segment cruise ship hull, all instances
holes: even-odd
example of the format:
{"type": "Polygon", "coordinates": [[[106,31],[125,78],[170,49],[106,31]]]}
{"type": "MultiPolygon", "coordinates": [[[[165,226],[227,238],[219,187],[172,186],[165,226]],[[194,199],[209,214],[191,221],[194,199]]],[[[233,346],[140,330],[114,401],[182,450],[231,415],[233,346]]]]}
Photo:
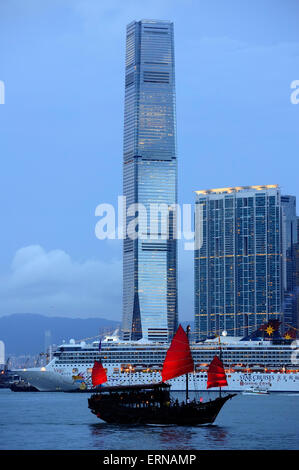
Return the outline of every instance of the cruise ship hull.
{"type": "MultiPolygon", "coordinates": [[[[281,373],[275,372],[269,373],[255,372],[249,373],[235,372],[233,373],[227,373],[227,379],[228,385],[224,390],[228,392],[242,392],[247,390],[251,387],[261,387],[265,388],[270,392],[282,392],[299,393],[299,373],[281,373]]],[[[71,375],[63,375],[57,372],[46,370],[42,371],[37,368],[17,371],[18,375],[35,387],[40,391],[69,391],[79,389],[82,384],[73,380],[71,375]]],[[[161,377],[159,372],[133,374],[127,373],[115,374],[107,372],[108,379],[107,386],[120,385],[127,385],[157,383],[161,382],[161,377]]],[[[189,391],[206,391],[206,373],[201,374],[189,374],[189,391]]],[[[179,377],[168,381],[172,391],[185,391],[185,377],[179,377]]],[[[86,377],[85,385],[89,388],[89,377],[86,377]]],[[[210,387],[209,391],[215,390],[210,387]]]]}
{"type": "Polygon", "coordinates": [[[53,391],[58,392],[75,390],[79,387],[70,378],[61,375],[56,372],[47,370],[42,370],[39,368],[30,368],[32,369],[21,370],[17,370],[17,374],[23,379],[39,390],[37,391],[51,392],[53,391]]]}

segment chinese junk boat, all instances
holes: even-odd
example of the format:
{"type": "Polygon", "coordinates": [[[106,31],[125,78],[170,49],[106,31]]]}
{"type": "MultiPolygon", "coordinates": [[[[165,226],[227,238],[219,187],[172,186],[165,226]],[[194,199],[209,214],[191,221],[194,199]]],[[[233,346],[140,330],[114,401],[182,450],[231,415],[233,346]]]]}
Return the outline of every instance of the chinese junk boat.
{"type": "Polygon", "coordinates": [[[195,425],[213,423],[225,402],[232,398],[236,394],[229,394],[221,397],[221,387],[227,386],[226,376],[221,359],[216,355],[209,367],[207,388],[220,387],[219,395],[216,399],[205,402],[195,400],[189,401],[188,380],[188,373],[194,372],[194,366],[189,345],[188,334],[191,327],[187,327],[187,334],[180,325],[166,354],[162,372],[162,382],[145,385],[109,386],[100,386],[107,380],[104,368],[100,362],[96,361],[92,376],[94,386],[100,385],[88,401],[89,408],[99,418],[109,423],[130,424],[144,424],[163,425],[167,424],[186,425],[195,425]],[[170,386],[165,381],[186,374],[186,401],[179,404],[178,400],[174,401],[170,398],[170,386]]]}

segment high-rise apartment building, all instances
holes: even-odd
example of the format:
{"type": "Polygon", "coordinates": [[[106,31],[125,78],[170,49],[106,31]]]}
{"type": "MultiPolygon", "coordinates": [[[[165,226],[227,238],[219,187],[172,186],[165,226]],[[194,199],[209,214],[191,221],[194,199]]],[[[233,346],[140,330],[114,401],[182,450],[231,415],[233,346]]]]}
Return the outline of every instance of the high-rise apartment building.
{"type": "Polygon", "coordinates": [[[299,218],[297,215],[297,242],[295,245],[295,289],[296,309],[295,329],[297,339],[299,336],[299,218]]]}
{"type": "Polygon", "coordinates": [[[196,221],[196,235],[201,238],[199,248],[195,253],[195,322],[196,338],[200,339],[217,334],[224,330],[231,336],[243,336],[253,331],[266,321],[273,319],[281,319],[283,300],[283,247],[287,250],[289,234],[283,233],[283,218],[289,220],[286,208],[287,203],[283,198],[277,185],[237,187],[196,191],[196,204],[199,216],[196,221]]]}
{"type": "Polygon", "coordinates": [[[122,335],[124,340],[136,340],[141,339],[167,341],[172,337],[177,325],[177,249],[175,233],[175,212],[171,209],[177,201],[176,121],[175,104],[174,43],[173,23],[165,21],[143,20],[131,23],[127,26],[126,39],[125,102],[124,127],[123,182],[123,189],[126,200],[126,212],[134,204],[142,204],[146,211],[146,215],[130,211],[126,223],[127,230],[123,248],[123,308],[122,335]],[[163,226],[161,213],[156,214],[156,229],[154,234],[150,225],[150,204],[164,204],[168,209],[168,218],[167,227],[163,226]],[[129,232],[129,225],[137,214],[139,217],[136,229],[138,236],[134,239],[129,232]]]}
{"type": "Polygon", "coordinates": [[[288,330],[291,327],[295,327],[297,322],[297,306],[296,283],[296,257],[297,235],[296,197],[287,195],[281,195],[282,215],[282,263],[283,295],[283,305],[282,303],[283,318],[282,316],[284,330],[288,330]]]}

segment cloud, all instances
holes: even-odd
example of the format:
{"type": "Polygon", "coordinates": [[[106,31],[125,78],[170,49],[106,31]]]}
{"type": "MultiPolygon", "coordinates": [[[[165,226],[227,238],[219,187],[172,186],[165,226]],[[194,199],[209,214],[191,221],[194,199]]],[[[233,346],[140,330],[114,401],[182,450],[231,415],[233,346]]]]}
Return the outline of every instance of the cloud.
{"type": "Polygon", "coordinates": [[[82,317],[93,317],[110,318],[116,320],[121,320],[121,280],[122,272],[121,261],[117,259],[108,262],[89,260],[82,262],[75,261],[64,251],[59,249],[48,251],[38,245],[32,245],[21,248],[16,252],[11,264],[11,271],[0,279],[0,316],[15,313],[37,313],[55,316],[82,317]]]}

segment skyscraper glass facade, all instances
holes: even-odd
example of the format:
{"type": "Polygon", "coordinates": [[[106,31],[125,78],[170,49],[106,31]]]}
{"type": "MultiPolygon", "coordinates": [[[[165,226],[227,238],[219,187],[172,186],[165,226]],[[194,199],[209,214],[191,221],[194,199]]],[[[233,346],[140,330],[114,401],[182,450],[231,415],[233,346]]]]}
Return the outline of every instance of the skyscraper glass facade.
{"type": "Polygon", "coordinates": [[[134,212],[127,216],[127,234],[124,241],[123,256],[123,310],[122,333],[124,339],[128,340],[141,339],[169,341],[177,325],[177,249],[172,207],[177,201],[176,121],[175,110],[174,42],[173,33],[173,23],[164,21],[144,20],[130,23],[127,27],[126,40],[125,107],[124,124],[123,192],[126,199],[126,212],[132,204],[143,204],[147,214],[134,212]],[[156,232],[150,231],[150,204],[164,204],[168,212],[166,229],[162,222],[162,212],[156,214],[156,232]],[[139,216],[137,228],[138,236],[135,240],[129,234],[129,225],[137,215],[139,216]]]}
{"type": "Polygon", "coordinates": [[[266,321],[272,319],[280,319],[282,308],[282,214],[280,189],[275,185],[268,185],[196,191],[196,205],[200,205],[199,218],[196,223],[195,231],[201,234],[201,248],[195,251],[195,322],[196,338],[201,339],[218,334],[225,330],[231,336],[243,336],[253,331],[266,321]]]}

